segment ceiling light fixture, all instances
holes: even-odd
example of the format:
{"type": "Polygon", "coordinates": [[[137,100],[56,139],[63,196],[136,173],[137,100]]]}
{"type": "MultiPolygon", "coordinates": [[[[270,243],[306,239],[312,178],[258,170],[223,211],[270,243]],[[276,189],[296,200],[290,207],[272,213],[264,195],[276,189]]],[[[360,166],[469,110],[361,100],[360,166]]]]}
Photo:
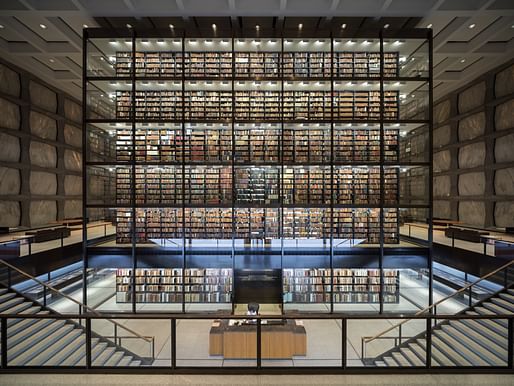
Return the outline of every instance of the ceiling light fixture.
{"type": "Polygon", "coordinates": [[[88,28],[88,25],[87,24],[83,24],[83,28],[88,28]]]}
{"type": "Polygon", "coordinates": [[[41,29],[47,29],[47,26],[45,24],[41,24],[39,25],[41,29]]]}
{"type": "Polygon", "coordinates": [[[465,63],[466,59],[461,59],[460,61],[461,63],[465,63]]]}
{"type": "Polygon", "coordinates": [[[169,28],[172,29],[174,29],[174,25],[173,24],[169,24],[169,28]]]}
{"type": "Polygon", "coordinates": [[[213,29],[216,29],[217,27],[217,25],[213,23],[212,26],[213,29]]]}
{"type": "Polygon", "coordinates": [[[132,29],[132,25],[128,23],[127,22],[126,27],[130,29],[131,27],[132,29]]]}
{"type": "Polygon", "coordinates": [[[468,28],[471,29],[475,28],[477,26],[475,25],[477,24],[473,23],[469,25],[468,28]]]}
{"type": "Polygon", "coordinates": [[[299,24],[298,25],[298,29],[302,29],[303,28],[303,24],[301,23],[299,24]]]}
{"type": "Polygon", "coordinates": [[[53,62],[54,64],[55,60],[51,58],[49,60],[52,64],[53,62]]]}
{"type": "Polygon", "coordinates": [[[347,23],[343,23],[342,25],[341,23],[341,28],[344,29],[345,29],[347,25],[345,24],[347,23]]]}
{"type": "Polygon", "coordinates": [[[165,41],[161,39],[159,40],[157,40],[157,44],[161,45],[166,43],[165,42],[165,41]]]}
{"type": "Polygon", "coordinates": [[[389,28],[390,25],[388,24],[386,24],[382,27],[385,29],[389,28]]]}
{"type": "Polygon", "coordinates": [[[429,24],[428,24],[426,28],[430,28],[428,29],[432,28],[433,24],[431,23],[429,24]]]}
{"type": "Polygon", "coordinates": [[[257,24],[255,27],[256,30],[259,30],[260,28],[261,27],[257,24]]]}

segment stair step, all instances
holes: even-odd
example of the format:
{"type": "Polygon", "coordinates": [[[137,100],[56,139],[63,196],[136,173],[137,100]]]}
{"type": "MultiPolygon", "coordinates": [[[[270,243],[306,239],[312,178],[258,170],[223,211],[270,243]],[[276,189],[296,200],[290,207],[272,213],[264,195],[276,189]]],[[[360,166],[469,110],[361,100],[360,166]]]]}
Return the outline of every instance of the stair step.
{"type": "Polygon", "coordinates": [[[129,355],[124,355],[120,361],[117,365],[119,367],[124,367],[129,366],[131,362],[133,359],[133,357],[129,355]]]}
{"type": "Polygon", "coordinates": [[[375,366],[380,367],[387,367],[387,366],[384,361],[378,360],[374,362],[375,366]]]}
{"type": "Polygon", "coordinates": [[[416,357],[421,363],[422,366],[425,366],[426,358],[426,353],[423,347],[422,347],[417,343],[412,342],[414,343],[409,343],[408,347],[410,350],[416,357]]]}
{"type": "MultiPolygon", "coordinates": [[[[24,315],[47,314],[50,312],[48,311],[41,311],[41,307],[37,306],[32,306],[20,312],[17,314],[24,315]]],[[[18,323],[20,323],[27,320],[33,320],[35,319],[16,318],[14,319],[8,319],[7,324],[8,328],[12,327],[18,323]]]]}
{"type": "Polygon", "coordinates": [[[141,366],[141,360],[133,360],[130,364],[129,366],[132,367],[137,367],[141,366]]]}
{"type": "Polygon", "coordinates": [[[461,357],[466,361],[464,362],[458,362],[463,365],[467,365],[466,362],[473,365],[487,366],[489,363],[471,350],[452,334],[448,332],[453,330],[449,329],[439,329],[434,331],[434,336],[436,336],[454,352],[459,356],[455,358],[461,357]]]}
{"type": "Polygon", "coordinates": [[[413,352],[410,348],[406,347],[401,347],[400,352],[409,364],[407,365],[412,366],[425,366],[424,361],[421,360],[416,353],[413,352]]]}
{"type": "Polygon", "coordinates": [[[7,292],[1,295],[0,296],[0,305],[5,302],[16,297],[16,294],[12,292],[7,292]]]}
{"type": "Polygon", "coordinates": [[[7,288],[0,288],[0,295],[5,295],[3,294],[7,293],[7,288]]]}
{"type": "MultiPolygon", "coordinates": [[[[496,320],[490,319],[475,319],[476,322],[479,323],[484,326],[487,327],[488,330],[492,331],[498,335],[502,337],[507,338],[507,327],[503,326],[496,322],[496,320]]],[[[469,311],[465,314],[472,315],[481,315],[477,312],[473,311],[469,311]]]]}
{"type": "Polygon", "coordinates": [[[435,346],[446,358],[450,364],[448,365],[453,366],[457,365],[460,366],[469,366],[473,364],[462,354],[458,350],[441,338],[440,333],[442,332],[435,330],[432,335],[432,349],[433,351],[435,346]]]}
{"type": "MultiPolygon", "coordinates": [[[[70,355],[64,358],[64,359],[61,363],[62,366],[84,366],[86,363],[86,354],[85,339],[82,345],[75,351],[70,355]]],[[[91,350],[95,349],[99,342],[99,338],[93,338],[91,341],[91,350]]]]}
{"type": "Polygon", "coordinates": [[[76,336],[74,340],[68,343],[65,348],[64,348],[58,353],[57,353],[47,360],[43,365],[48,366],[57,366],[61,365],[67,358],[71,357],[76,354],[79,354],[81,350],[85,353],[85,335],[80,329],[76,329],[80,332],[76,336]]]}
{"type": "Polygon", "coordinates": [[[64,324],[50,333],[45,334],[43,338],[38,340],[37,343],[29,342],[28,348],[27,345],[22,352],[17,351],[17,354],[9,357],[11,365],[22,365],[28,362],[53,345],[58,344],[60,340],[64,338],[68,333],[72,331],[73,326],[69,324],[64,324]]]}
{"type": "Polygon", "coordinates": [[[506,293],[500,293],[499,296],[501,298],[512,303],[514,303],[514,294],[506,293]]]}
{"type": "Polygon", "coordinates": [[[12,297],[12,298],[0,304],[0,313],[5,313],[6,310],[11,308],[19,304],[24,302],[24,299],[20,297],[12,297]]]}
{"type": "Polygon", "coordinates": [[[6,314],[17,314],[21,313],[25,310],[33,306],[33,303],[29,302],[21,302],[8,309],[3,312],[6,314]]]}
{"type": "Polygon", "coordinates": [[[445,326],[444,329],[448,334],[467,350],[471,352],[471,357],[475,356],[479,358],[479,361],[474,360],[471,362],[475,365],[479,364],[484,365],[502,365],[504,364],[500,357],[494,353],[502,349],[491,342],[487,344],[480,340],[475,340],[473,335],[468,335],[465,326],[453,323],[449,326],[445,326]]]}
{"type": "MultiPolygon", "coordinates": [[[[502,331],[503,329],[507,330],[507,322],[506,320],[494,319],[477,319],[477,320],[489,322],[490,326],[496,326],[497,331],[502,331]]],[[[474,314],[477,315],[497,315],[497,314],[490,310],[486,308],[481,307],[477,307],[473,309],[475,310],[473,311],[469,311],[465,313],[472,315],[474,314]]]]}
{"type": "MultiPolygon", "coordinates": [[[[448,359],[437,347],[432,344],[431,351],[432,366],[454,366],[453,362],[448,359]]],[[[417,339],[416,341],[418,345],[422,348],[423,352],[426,352],[426,340],[424,339],[417,339]]]]}
{"type": "Polygon", "coordinates": [[[402,367],[411,367],[412,365],[406,358],[404,355],[405,354],[401,351],[395,351],[391,353],[391,355],[396,362],[402,367]]]}
{"type": "MultiPolygon", "coordinates": [[[[23,318],[25,319],[17,318],[8,320],[8,338],[12,337],[21,331],[23,331],[30,326],[37,322],[47,321],[49,324],[51,321],[51,319],[31,319],[23,318]]],[[[48,314],[48,311],[39,311],[35,314],[48,314]]],[[[10,339],[9,344],[13,343],[10,339]]]]}
{"type": "Polygon", "coordinates": [[[91,362],[92,364],[95,363],[96,359],[102,354],[107,347],[107,343],[103,342],[99,342],[95,347],[91,349],[91,362]]]}
{"type": "Polygon", "coordinates": [[[92,363],[93,366],[104,366],[105,364],[111,357],[115,352],[115,348],[107,346],[95,359],[92,363]]]}
{"type": "Polygon", "coordinates": [[[124,352],[122,351],[115,351],[110,357],[104,364],[104,366],[109,367],[113,367],[117,366],[120,361],[124,356],[124,352]]]}
{"type": "Polygon", "coordinates": [[[65,320],[43,319],[39,319],[17,333],[12,335],[8,342],[9,349],[14,352],[23,351],[26,347],[36,343],[41,339],[44,339],[45,335],[51,333],[65,324],[65,320]]]}
{"type": "Polygon", "coordinates": [[[39,366],[46,365],[47,362],[55,356],[60,354],[60,352],[66,349],[82,332],[78,329],[71,329],[67,334],[49,346],[44,350],[34,357],[29,361],[25,362],[24,365],[34,365],[39,366]]]}
{"type": "Polygon", "coordinates": [[[487,347],[494,347],[498,349],[499,354],[503,355],[504,351],[506,353],[508,345],[507,339],[499,335],[492,330],[479,323],[475,320],[462,320],[458,321],[452,321],[452,325],[454,323],[459,325],[459,330],[469,337],[487,347]]]}
{"type": "Polygon", "coordinates": [[[511,312],[511,313],[514,312],[514,302],[509,301],[504,299],[500,297],[496,297],[498,298],[493,298],[492,297],[491,302],[496,304],[505,309],[511,312]]]}
{"type": "MultiPolygon", "coordinates": [[[[487,302],[482,304],[482,308],[483,307],[488,310],[493,311],[491,312],[495,315],[503,315],[510,314],[512,313],[508,310],[497,304],[491,302],[487,302]]],[[[507,323],[507,319],[500,320],[502,319],[498,320],[498,324],[504,322],[506,327],[507,323]]]]}
{"type": "Polygon", "coordinates": [[[383,357],[383,360],[388,367],[399,367],[399,363],[393,358],[390,356],[385,356],[387,357],[383,357]]]}

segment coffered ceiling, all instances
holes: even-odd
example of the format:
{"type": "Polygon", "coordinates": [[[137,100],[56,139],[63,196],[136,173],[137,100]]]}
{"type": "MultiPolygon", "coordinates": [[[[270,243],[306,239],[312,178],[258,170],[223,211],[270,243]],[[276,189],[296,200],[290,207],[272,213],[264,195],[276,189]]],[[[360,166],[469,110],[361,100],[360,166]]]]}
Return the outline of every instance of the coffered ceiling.
{"type": "Polygon", "coordinates": [[[200,29],[213,23],[230,28],[247,28],[259,23],[262,27],[289,28],[301,22],[309,29],[323,28],[328,24],[345,24],[348,31],[379,29],[387,24],[390,29],[413,27],[432,28],[434,33],[434,90],[436,99],[492,68],[514,57],[514,0],[509,0],[0,0],[0,52],[2,57],[31,72],[52,84],[80,99],[81,95],[82,57],[82,28],[87,27],[109,26],[127,28],[128,23],[134,28],[166,28],[171,24],[180,27],[200,29]]]}

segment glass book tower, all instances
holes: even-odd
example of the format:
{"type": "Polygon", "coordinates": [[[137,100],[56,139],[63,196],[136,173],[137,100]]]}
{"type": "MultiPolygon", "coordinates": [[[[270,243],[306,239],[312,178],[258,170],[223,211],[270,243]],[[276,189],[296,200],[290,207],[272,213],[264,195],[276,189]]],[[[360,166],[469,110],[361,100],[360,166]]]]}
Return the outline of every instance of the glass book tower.
{"type": "Polygon", "coordinates": [[[176,30],[158,31],[87,29],[84,35],[84,136],[85,145],[84,214],[90,222],[106,221],[115,225],[115,235],[85,246],[85,268],[90,280],[83,299],[92,305],[99,277],[113,296],[106,309],[112,311],[193,311],[227,309],[250,300],[280,304],[283,310],[315,311],[412,312],[429,304],[431,289],[431,192],[432,62],[430,30],[419,30],[352,36],[331,32],[308,35],[306,31],[208,31],[193,37],[176,30]]]}

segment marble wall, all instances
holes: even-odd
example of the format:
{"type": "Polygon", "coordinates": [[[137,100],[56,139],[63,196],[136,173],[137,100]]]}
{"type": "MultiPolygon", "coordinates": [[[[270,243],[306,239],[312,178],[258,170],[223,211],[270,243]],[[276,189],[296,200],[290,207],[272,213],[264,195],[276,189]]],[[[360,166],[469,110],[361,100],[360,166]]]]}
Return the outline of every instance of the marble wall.
{"type": "Polygon", "coordinates": [[[489,73],[485,74],[468,85],[438,101],[434,107],[434,135],[433,139],[434,167],[434,217],[455,219],[469,225],[491,227],[514,227],[514,60],[489,73]]]}
{"type": "Polygon", "coordinates": [[[13,65],[0,60],[0,226],[16,227],[20,226],[29,227],[47,224],[58,219],[80,217],[82,212],[82,179],[81,175],[82,165],[82,116],[81,105],[70,97],[13,65]]]}

